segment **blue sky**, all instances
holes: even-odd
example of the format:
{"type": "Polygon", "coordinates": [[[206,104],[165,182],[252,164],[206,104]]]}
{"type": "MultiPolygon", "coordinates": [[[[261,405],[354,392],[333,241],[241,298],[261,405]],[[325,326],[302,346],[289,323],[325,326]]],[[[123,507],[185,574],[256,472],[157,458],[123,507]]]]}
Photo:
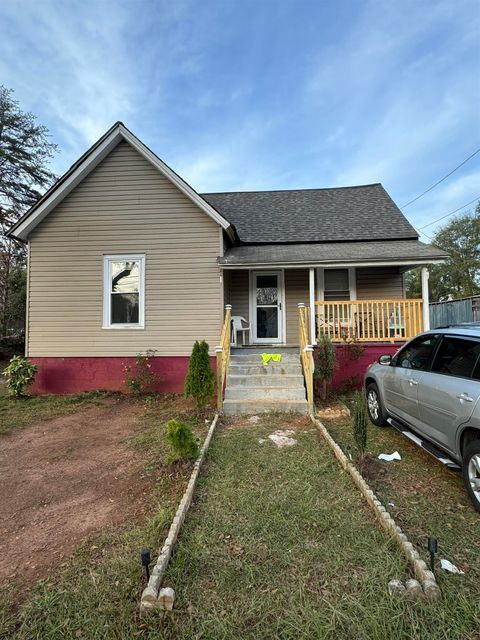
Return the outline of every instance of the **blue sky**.
{"type": "MultiPolygon", "coordinates": [[[[199,191],[307,188],[382,182],[400,207],[468,157],[480,144],[480,2],[476,0],[195,0],[13,0],[0,4],[0,82],[13,89],[23,109],[33,111],[48,128],[61,150],[52,167],[60,174],[116,120],[120,120],[199,191]]],[[[480,196],[480,153],[440,186],[404,210],[414,225],[420,226],[480,196]]],[[[425,229],[430,236],[436,226],[425,229]]]]}

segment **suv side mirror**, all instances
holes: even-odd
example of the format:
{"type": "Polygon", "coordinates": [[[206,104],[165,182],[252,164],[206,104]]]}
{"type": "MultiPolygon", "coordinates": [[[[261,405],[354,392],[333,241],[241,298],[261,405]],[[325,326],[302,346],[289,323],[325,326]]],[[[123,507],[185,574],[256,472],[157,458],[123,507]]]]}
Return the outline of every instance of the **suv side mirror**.
{"type": "Polygon", "coordinates": [[[390,365],[392,361],[392,356],[388,354],[384,354],[386,355],[381,355],[378,360],[379,364],[384,365],[390,365]]]}

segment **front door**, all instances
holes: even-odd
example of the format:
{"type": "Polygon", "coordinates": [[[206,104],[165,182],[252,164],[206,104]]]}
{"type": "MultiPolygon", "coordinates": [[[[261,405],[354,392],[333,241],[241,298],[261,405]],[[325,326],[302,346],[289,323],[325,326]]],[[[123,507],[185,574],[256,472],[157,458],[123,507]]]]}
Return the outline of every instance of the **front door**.
{"type": "Polygon", "coordinates": [[[261,344],[283,343],[283,271],[253,271],[251,278],[251,289],[250,296],[252,336],[254,343],[261,344]]]}

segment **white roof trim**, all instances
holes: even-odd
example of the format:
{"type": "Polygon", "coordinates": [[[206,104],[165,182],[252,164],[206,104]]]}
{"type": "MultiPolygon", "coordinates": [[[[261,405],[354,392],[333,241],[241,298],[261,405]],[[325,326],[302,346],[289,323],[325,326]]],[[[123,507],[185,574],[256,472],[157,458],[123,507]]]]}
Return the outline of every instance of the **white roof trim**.
{"type": "Polygon", "coordinates": [[[122,140],[126,141],[157,169],[173,184],[212,219],[231,235],[233,235],[231,224],[224,218],[189,185],[149,149],[121,123],[118,123],[98,146],[88,153],[84,159],[57,188],[53,188],[51,194],[37,206],[35,205],[31,214],[22,219],[12,228],[11,234],[25,242],[32,230],[92,171],[122,140]]]}

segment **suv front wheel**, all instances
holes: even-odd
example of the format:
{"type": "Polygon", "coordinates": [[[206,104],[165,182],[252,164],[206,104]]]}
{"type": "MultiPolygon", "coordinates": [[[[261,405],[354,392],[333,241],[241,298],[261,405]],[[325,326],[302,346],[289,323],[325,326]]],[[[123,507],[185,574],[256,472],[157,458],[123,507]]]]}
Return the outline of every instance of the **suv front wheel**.
{"type": "Polygon", "coordinates": [[[366,386],[367,408],[371,422],[377,426],[387,426],[386,418],[387,416],[382,403],[377,385],[376,383],[372,382],[366,386]]]}
{"type": "Polygon", "coordinates": [[[478,439],[473,441],[466,447],[463,458],[463,477],[465,486],[476,510],[480,512],[480,439],[478,439]]]}

